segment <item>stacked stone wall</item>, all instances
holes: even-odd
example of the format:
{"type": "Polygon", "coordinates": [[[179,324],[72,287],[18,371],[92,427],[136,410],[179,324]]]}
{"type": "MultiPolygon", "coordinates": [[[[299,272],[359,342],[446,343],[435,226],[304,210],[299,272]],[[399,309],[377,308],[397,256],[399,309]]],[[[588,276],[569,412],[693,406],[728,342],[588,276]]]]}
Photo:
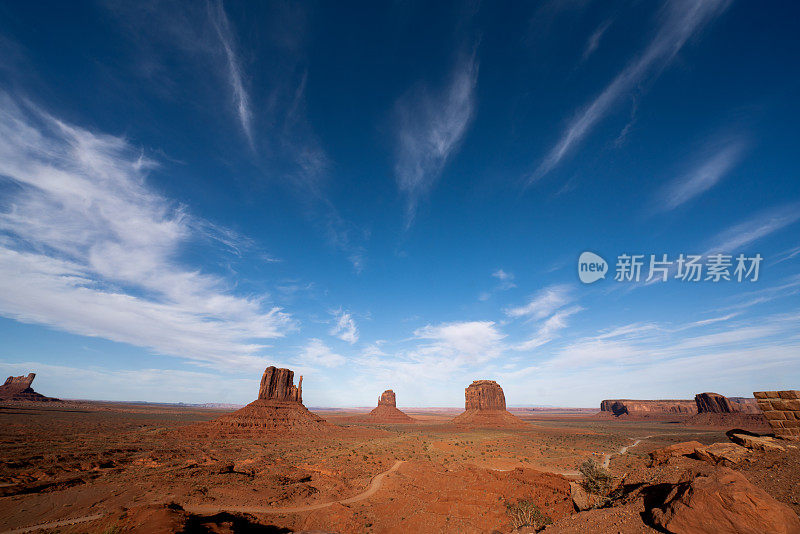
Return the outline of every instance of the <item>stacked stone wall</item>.
{"type": "Polygon", "coordinates": [[[785,390],[783,391],[768,391],[754,392],[754,396],[762,413],[767,420],[776,437],[793,440],[800,440],[800,390],[785,390]]]}

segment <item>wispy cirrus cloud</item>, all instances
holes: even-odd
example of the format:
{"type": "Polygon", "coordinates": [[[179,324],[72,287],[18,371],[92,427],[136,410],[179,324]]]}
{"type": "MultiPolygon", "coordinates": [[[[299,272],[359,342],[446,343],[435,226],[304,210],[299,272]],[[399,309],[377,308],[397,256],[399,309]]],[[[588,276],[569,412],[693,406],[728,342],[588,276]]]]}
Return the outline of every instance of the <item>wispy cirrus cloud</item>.
{"type": "Polygon", "coordinates": [[[329,334],[351,344],[353,344],[357,342],[359,338],[358,328],[351,314],[340,308],[334,313],[335,325],[329,330],[329,334]]]}
{"type": "Polygon", "coordinates": [[[529,351],[544,345],[554,340],[559,332],[569,326],[568,319],[571,316],[584,310],[582,306],[571,306],[571,307],[560,309],[551,315],[539,325],[533,336],[526,340],[514,346],[514,349],[520,351],[529,351]]]}
{"type": "Polygon", "coordinates": [[[724,11],[729,4],[729,0],[710,0],[705,2],[677,1],[666,4],[661,14],[661,23],[655,35],[648,46],[616,76],[608,86],[570,121],[558,141],[549,151],[533,173],[526,179],[526,186],[542,178],[550,172],[571,152],[576,148],[591,131],[612,109],[622,98],[633,90],[648,77],[656,77],[663,69],[667,67],[689,39],[695,36],[706,24],[724,11]]]}
{"type": "Polygon", "coordinates": [[[245,88],[244,72],[236,50],[236,42],[235,35],[225,11],[222,0],[215,0],[208,3],[209,18],[216,33],[225,55],[227,65],[228,79],[237,116],[248,141],[253,149],[252,115],[248,93],[245,88]]]}
{"type": "Polygon", "coordinates": [[[603,36],[611,25],[614,20],[606,20],[597,27],[588,38],[582,55],[581,62],[586,61],[597,49],[603,36]]]}
{"type": "Polygon", "coordinates": [[[655,211],[669,211],[675,209],[710,189],[722,180],[740,159],[744,148],[744,143],[739,140],[729,142],[706,155],[698,165],[683,176],[677,178],[665,186],[657,196],[655,211]]]}
{"type": "Polygon", "coordinates": [[[265,296],[236,296],[227,280],[182,263],[179,252],[188,242],[221,238],[230,246],[236,235],[193,217],[184,206],[175,205],[147,186],[147,175],[158,166],[123,139],[73,126],[6,94],[0,94],[0,187],[4,191],[0,205],[0,314],[20,321],[43,324],[80,335],[102,337],[205,364],[238,364],[254,368],[263,367],[264,341],[282,336],[294,326],[291,317],[278,307],[267,305],[265,296]]]}
{"type": "Polygon", "coordinates": [[[800,202],[794,202],[789,204],[779,206],[760,212],[744,222],[736,224],[720,233],[712,240],[712,244],[705,254],[709,254],[719,252],[727,254],[731,254],[800,220],[800,202]]]}
{"type": "Polygon", "coordinates": [[[396,105],[398,124],[395,172],[398,188],[406,196],[406,227],[410,226],[414,219],[419,200],[429,192],[439,178],[445,165],[457,148],[473,118],[475,106],[475,91],[478,75],[478,64],[474,53],[462,56],[455,66],[448,86],[438,93],[432,92],[426,87],[419,87],[400,98],[396,105]]]}
{"type": "Polygon", "coordinates": [[[531,297],[528,303],[524,305],[507,309],[506,313],[509,317],[516,318],[524,317],[534,320],[539,320],[551,314],[572,300],[571,292],[572,292],[571,286],[564,284],[560,284],[544,288],[531,297]]]}
{"type": "Polygon", "coordinates": [[[513,318],[524,318],[536,325],[535,330],[531,336],[526,340],[513,346],[513,350],[528,351],[553,341],[559,332],[568,326],[569,317],[584,310],[583,307],[575,305],[569,306],[574,300],[572,286],[565,284],[560,284],[543,288],[531,297],[526,305],[510,308],[505,310],[506,315],[513,318]]]}

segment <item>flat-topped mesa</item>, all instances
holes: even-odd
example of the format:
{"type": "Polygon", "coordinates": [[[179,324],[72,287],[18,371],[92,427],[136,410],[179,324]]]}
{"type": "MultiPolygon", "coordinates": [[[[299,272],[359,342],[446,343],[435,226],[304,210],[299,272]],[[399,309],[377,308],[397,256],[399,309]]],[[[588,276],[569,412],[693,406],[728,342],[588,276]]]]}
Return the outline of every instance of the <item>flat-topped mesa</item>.
{"type": "Polygon", "coordinates": [[[465,410],[506,410],[506,403],[504,393],[501,387],[494,380],[477,380],[465,389],[465,410]]]}
{"type": "Polygon", "coordinates": [[[271,366],[266,368],[262,376],[259,390],[258,399],[269,400],[290,401],[302,403],[302,384],[303,376],[299,377],[298,385],[296,387],[293,382],[294,372],[285,368],[278,368],[271,366]]]}
{"type": "Polygon", "coordinates": [[[693,400],[644,400],[622,399],[610,399],[601,401],[601,412],[608,412],[616,416],[626,415],[693,415],[697,413],[697,403],[693,400]]]}
{"type": "Polygon", "coordinates": [[[374,423],[413,423],[417,421],[410,417],[396,407],[396,397],[393,390],[385,390],[379,398],[377,407],[368,414],[367,420],[374,423]]]}
{"type": "Polygon", "coordinates": [[[451,422],[458,425],[492,427],[527,426],[526,422],[506,411],[506,403],[504,393],[499,384],[492,380],[476,380],[465,389],[465,412],[454,418],[451,422]]]}
{"type": "Polygon", "coordinates": [[[387,406],[396,407],[396,397],[394,392],[390,389],[383,392],[379,398],[378,402],[378,406],[387,406]]]}
{"type": "Polygon", "coordinates": [[[47,397],[34,391],[31,386],[36,375],[35,373],[30,373],[26,376],[9,376],[0,388],[0,400],[31,401],[58,401],[58,399],[47,397]]]}

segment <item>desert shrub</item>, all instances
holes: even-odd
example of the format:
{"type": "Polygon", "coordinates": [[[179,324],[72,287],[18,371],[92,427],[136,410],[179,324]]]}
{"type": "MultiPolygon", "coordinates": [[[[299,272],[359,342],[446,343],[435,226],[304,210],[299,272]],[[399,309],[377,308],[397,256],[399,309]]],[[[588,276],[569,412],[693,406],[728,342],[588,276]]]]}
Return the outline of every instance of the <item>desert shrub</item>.
{"type": "Polygon", "coordinates": [[[538,531],[553,522],[551,518],[540,510],[540,509],[532,500],[520,500],[514,503],[506,502],[506,511],[515,529],[525,526],[530,526],[538,531]]]}
{"type": "Polygon", "coordinates": [[[585,461],[579,466],[579,470],[583,477],[583,487],[590,493],[602,496],[606,496],[612,488],[613,478],[607,470],[598,464],[595,460],[590,458],[585,461]]]}

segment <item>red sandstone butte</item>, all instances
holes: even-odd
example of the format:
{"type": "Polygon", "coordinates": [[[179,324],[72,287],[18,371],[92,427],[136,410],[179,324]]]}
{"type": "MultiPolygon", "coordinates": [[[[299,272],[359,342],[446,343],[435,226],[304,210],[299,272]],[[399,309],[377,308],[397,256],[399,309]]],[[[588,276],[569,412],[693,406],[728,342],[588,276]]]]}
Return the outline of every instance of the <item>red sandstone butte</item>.
{"type": "Polygon", "coordinates": [[[59,399],[47,397],[36,392],[31,387],[32,383],[35,377],[35,373],[30,373],[26,376],[9,376],[0,388],[0,401],[35,401],[39,402],[54,401],[59,401],[59,399]]]}
{"type": "Polygon", "coordinates": [[[413,423],[417,421],[410,417],[396,407],[396,397],[393,390],[385,390],[378,399],[378,404],[376,408],[371,411],[368,415],[370,422],[383,423],[413,423]]]}
{"type": "Polygon", "coordinates": [[[326,421],[308,410],[302,403],[302,376],[296,387],[293,382],[294,372],[288,369],[271,366],[265,370],[261,380],[258,398],[254,401],[237,411],[218,418],[214,423],[220,426],[238,429],[282,429],[321,430],[330,426],[326,421]]]}
{"type": "Polygon", "coordinates": [[[502,389],[497,382],[490,380],[477,380],[465,389],[465,412],[454,418],[451,422],[458,425],[496,427],[521,426],[528,426],[526,422],[507,411],[505,397],[502,389]]]}

